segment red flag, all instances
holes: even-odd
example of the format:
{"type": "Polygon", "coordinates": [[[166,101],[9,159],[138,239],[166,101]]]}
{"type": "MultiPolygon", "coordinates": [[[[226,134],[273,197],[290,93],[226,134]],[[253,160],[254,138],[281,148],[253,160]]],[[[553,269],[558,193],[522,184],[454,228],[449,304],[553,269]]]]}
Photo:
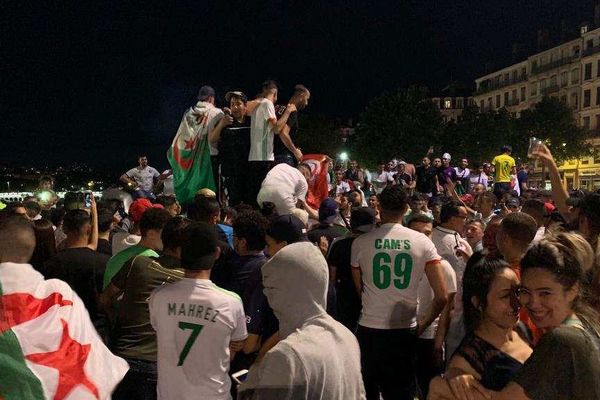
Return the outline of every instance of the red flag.
{"type": "Polygon", "coordinates": [[[311,207],[318,210],[321,203],[324,199],[328,197],[329,192],[328,185],[328,170],[330,163],[330,159],[328,156],[320,154],[309,154],[303,156],[302,162],[303,162],[311,166],[311,177],[308,183],[308,192],[306,200],[307,204],[311,207]]]}

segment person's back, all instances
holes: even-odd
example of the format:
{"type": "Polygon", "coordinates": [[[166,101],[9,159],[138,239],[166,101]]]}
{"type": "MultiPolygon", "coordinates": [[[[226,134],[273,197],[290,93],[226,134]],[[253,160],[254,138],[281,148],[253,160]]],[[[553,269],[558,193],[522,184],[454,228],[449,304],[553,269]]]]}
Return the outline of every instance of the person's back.
{"type": "Polygon", "coordinates": [[[267,263],[263,266],[263,277],[266,294],[280,322],[279,336],[283,339],[266,353],[262,361],[252,367],[246,381],[240,388],[240,399],[364,399],[364,389],[360,370],[360,353],[356,339],[351,332],[325,312],[328,275],[327,265],[318,248],[307,242],[299,242],[284,247],[267,263]]]}
{"type": "Polygon", "coordinates": [[[178,282],[160,287],[153,292],[149,301],[151,323],[157,334],[158,356],[158,398],[177,398],[230,399],[230,380],[228,376],[230,361],[230,346],[247,338],[244,311],[238,295],[220,288],[210,281],[210,269],[219,253],[214,228],[204,223],[195,223],[186,229],[189,235],[181,251],[182,265],[185,270],[185,278],[178,282]]]}
{"type": "Polygon", "coordinates": [[[515,162],[514,158],[510,156],[510,152],[507,148],[503,153],[495,157],[492,162],[495,168],[495,183],[511,183],[511,172],[515,167],[515,162]]]}

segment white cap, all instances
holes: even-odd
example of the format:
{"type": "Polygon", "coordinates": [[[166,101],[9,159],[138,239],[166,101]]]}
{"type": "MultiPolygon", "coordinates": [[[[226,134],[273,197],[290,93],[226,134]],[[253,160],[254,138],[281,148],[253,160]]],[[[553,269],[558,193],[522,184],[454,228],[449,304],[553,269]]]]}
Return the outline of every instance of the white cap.
{"type": "Polygon", "coordinates": [[[451,160],[451,155],[449,153],[445,153],[442,155],[442,159],[451,160]]]}

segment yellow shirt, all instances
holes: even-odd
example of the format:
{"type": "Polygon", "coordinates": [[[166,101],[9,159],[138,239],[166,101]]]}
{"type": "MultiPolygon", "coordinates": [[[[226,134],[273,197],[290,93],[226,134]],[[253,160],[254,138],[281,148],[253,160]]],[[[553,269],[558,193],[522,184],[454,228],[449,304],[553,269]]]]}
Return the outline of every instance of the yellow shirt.
{"type": "Polygon", "coordinates": [[[495,182],[502,183],[507,183],[511,182],[511,172],[515,165],[515,160],[510,156],[506,154],[502,154],[495,157],[492,162],[495,167],[495,182]]]}

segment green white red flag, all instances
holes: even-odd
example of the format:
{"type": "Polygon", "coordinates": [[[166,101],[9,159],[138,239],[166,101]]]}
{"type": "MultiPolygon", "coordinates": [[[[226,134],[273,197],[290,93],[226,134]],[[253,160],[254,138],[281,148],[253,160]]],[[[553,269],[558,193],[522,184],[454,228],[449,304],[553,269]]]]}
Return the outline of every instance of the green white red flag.
{"type": "Polygon", "coordinates": [[[210,151],[208,143],[208,126],[212,111],[215,107],[210,107],[207,103],[199,102],[196,106],[191,108],[184,114],[176,135],[168,152],[167,156],[173,172],[175,194],[180,203],[191,203],[197,191],[203,188],[208,188],[214,191],[215,187],[210,156],[210,151]]]}
{"type": "Polygon", "coordinates": [[[46,280],[28,264],[2,263],[0,267],[0,399],[8,400],[39,399],[107,399],[128,370],[128,365],[124,360],[112,354],[103,343],[93,326],[83,302],[67,284],[59,280],[46,280]]]}

